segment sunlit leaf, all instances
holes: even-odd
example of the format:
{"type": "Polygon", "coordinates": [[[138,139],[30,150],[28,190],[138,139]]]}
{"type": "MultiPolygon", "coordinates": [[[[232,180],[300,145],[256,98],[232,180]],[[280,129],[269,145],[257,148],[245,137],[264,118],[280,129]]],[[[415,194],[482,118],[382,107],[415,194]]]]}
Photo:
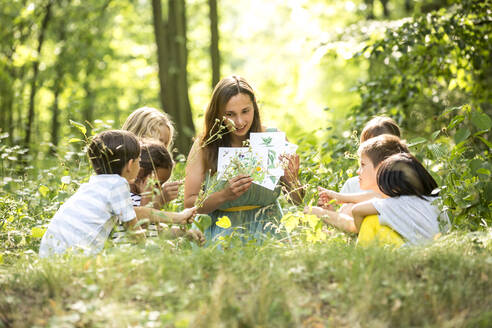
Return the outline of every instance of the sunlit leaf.
{"type": "Polygon", "coordinates": [[[39,190],[40,194],[44,197],[46,197],[47,193],[49,192],[49,188],[43,185],[41,185],[38,190],[39,190]]]}
{"type": "Polygon", "coordinates": [[[484,138],[480,136],[476,137],[483,142],[490,148],[492,148],[492,143],[491,143],[484,138]]]}
{"type": "Polygon", "coordinates": [[[441,130],[438,130],[434,132],[431,134],[431,140],[435,140],[439,134],[440,134],[441,130]]]}
{"type": "Polygon", "coordinates": [[[81,131],[83,135],[84,134],[85,135],[87,131],[86,127],[81,123],[71,120],[69,120],[71,125],[75,127],[81,131]]]}
{"type": "Polygon", "coordinates": [[[68,142],[70,143],[73,143],[83,141],[81,139],[77,138],[72,138],[71,139],[70,138],[68,142]]]}
{"type": "Polygon", "coordinates": [[[491,172],[487,169],[483,168],[480,168],[476,170],[476,173],[485,175],[490,176],[491,172]]]}

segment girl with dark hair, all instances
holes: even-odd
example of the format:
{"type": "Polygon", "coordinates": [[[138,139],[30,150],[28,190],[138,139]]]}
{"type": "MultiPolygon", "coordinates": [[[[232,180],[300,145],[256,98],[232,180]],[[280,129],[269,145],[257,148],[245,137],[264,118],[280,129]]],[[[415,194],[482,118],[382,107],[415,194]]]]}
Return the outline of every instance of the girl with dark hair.
{"type": "Polygon", "coordinates": [[[161,190],[160,186],[164,184],[170,177],[173,169],[174,163],[169,152],[162,144],[151,141],[145,141],[141,148],[140,165],[140,170],[134,182],[130,185],[131,195],[133,200],[134,206],[143,206],[151,203],[152,207],[160,210],[164,203],[170,201],[161,190]]]}
{"type": "MultiPolygon", "coordinates": [[[[218,152],[219,147],[244,147],[244,142],[249,139],[250,132],[273,132],[277,129],[268,129],[262,126],[256,98],[252,88],[244,78],[237,76],[224,77],[216,86],[206,110],[203,133],[195,142],[189,154],[186,169],[184,202],[186,207],[194,206],[204,182],[206,190],[211,175],[215,174],[217,170],[218,152]]],[[[212,218],[212,226],[206,231],[207,239],[212,239],[221,234],[227,234],[229,230],[223,230],[215,225],[219,217],[225,216],[229,217],[233,227],[242,227],[256,238],[260,239],[262,234],[266,232],[265,225],[281,218],[282,213],[277,200],[281,190],[280,186],[272,191],[252,183],[252,177],[244,175],[239,175],[219,185],[198,210],[199,213],[208,213],[212,218]]],[[[288,158],[288,167],[282,181],[288,190],[293,190],[298,184],[299,157],[296,155],[288,158]]],[[[299,201],[301,197],[299,193],[292,193],[292,199],[299,201]]]]}

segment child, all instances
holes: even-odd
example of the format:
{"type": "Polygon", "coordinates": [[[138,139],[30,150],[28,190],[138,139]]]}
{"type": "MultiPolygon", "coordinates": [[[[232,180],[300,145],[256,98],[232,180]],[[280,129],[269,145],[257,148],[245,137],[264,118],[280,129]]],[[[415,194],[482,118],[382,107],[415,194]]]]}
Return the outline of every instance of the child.
{"type": "MultiPolygon", "coordinates": [[[[132,132],[140,139],[152,139],[161,142],[170,152],[171,150],[175,132],[173,124],[169,116],[165,113],[154,108],[147,107],[143,107],[136,110],[128,117],[123,126],[122,129],[132,132]]],[[[179,181],[167,182],[162,185],[162,194],[167,202],[177,198],[180,185],[183,183],[179,181]]]]}
{"type": "MultiPolygon", "coordinates": [[[[360,136],[360,144],[370,139],[380,135],[385,134],[393,135],[401,139],[401,132],[399,127],[393,119],[386,117],[380,116],[382,117],[375,117],[368,122],[363,129],[360,136]]],[[[368,192],[361,189],[359,183],[359,178],[355,176],[348,179],[344,184],[340,190],[341,193],[355,193],[368,192]]]]}
{"type": "MultiPolygon", "coordinates": [[[[39,252],[41,257],[62,253],[70,248],[82,250],[85,254],[94,254],[101,251],[107,238],[116,221],[123,222],[132,226],[137,222],[136,215],[130,196],[129,182],[134,180],[139,170],[140,145],[133,133],[127,131],[111,130],[100,133],[93,138],[87,150],[88,156],[97,175],[91,177],[88,183],[82,184],[75,194],[66,201],[59,209],[50,223],[46,232],[42,239],[39,252]]],[[[184,224],[191,221],[196,209],[189,209],[179,213],[159,213],[150,209],[140,209],[138,215],[149,217],[151,221],[184,224]]]]}
{"type": "MultiPolygon", "coordinates": [[[[156,209],[160,209],[166,200],[161,192],[160,186],[168,180],[171,175],[174,164],[168,151],[162,144],[151,140],[146,140],[144,145],[141,146],[140,169],[134,182],[130,184],[130,192],[134,207],[138,207],[148,205],[156,209]]],[[[170,229],[171,237],[177,237],[185,235],[194,240],[199,244],[203,244],[205,240],[202,233],[196,230],[187,230],[173,228],[170,229]]],[[[124,226],[116,226],[113,235],[113,241],[119,242],[125,234],[124,226]]],[[[155,224],[149,224],[147,227],[149,237],[154,237],[158,235],[158,230],[155,224]]]]}
{"type": "Polygon", "coordinates": [[[143,206],[151,203],[152,207],[156,209],[161,209],[164,203],[170,200],[161,192],[160,186],[164,184],[170,177],[173,169],[174,163],[167,149],[163,145],[152,140],[144,140],[144,144],[141,146],[140,165],[140,169],[134,182],[129,185],[134,206],[143,206]],[[151,181],[155,183],[154,185],[149,184],[151,181]]]}
{"type": "MultiPolygon", "coordinates": [[[[375,197],[382,197],[381,193],[378,193],[377,183],[375,183],[377,169],[380,163],[390,156],[399,153],[408,153],[409,151],[406,145],[396,136],[383,134],[377,137],[372,138],[361,144],[358,151],[360,160],[360,166],[357,172],[360,186],[362,190],[375,190],[375,194],[364,193],[352,194],[343,194],[328,190],[323,192],[327,200],[334,199],[342,203],[357,203],[365,201],[375,197]]],[[[354,223],[353,217],[350,215],[352,210],[351,206],[347,211],[339,213],[319,207],[313,207],[311,208],[305,208],[305,212],[314,214],[324,218],[326,222],[346,231],[357,233],[358,231],[354,223]]]]}
{"type": "Polygon", "coordinates": [[[122,129],[132,132],[140,139],[149,138],[160,141],[169,151],[172,146],[174,135],[174,126],[169,116],[165,113],[154,108],[148,107],[143,107],[132,112],[123,125],[122,129]]]}

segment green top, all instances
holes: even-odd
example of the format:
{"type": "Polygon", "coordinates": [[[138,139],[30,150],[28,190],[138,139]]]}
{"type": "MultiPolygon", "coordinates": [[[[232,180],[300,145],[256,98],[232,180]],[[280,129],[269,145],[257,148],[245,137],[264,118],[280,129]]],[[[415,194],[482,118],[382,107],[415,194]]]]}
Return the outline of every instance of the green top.
{"type": "MultiPolygon", "coordinates": [[[[253,183],[246,192],[236,199],[224,203],[216,210],[210,213],[212,220],[212,225],[205,232],[208,242],[220,235],[228,235],[233,231],[232,227],[241,227],[246,230],[239,230],[244,233],[248,232],[252,238],[256,238],[257,240],[261,240],[264,233],[271,232],[273,227],[269,225],[265,227],[268,223],[272,223],[276,226],[283,214],[277,199],[281,192],[281,187],[279,184],[274,190],[270,190],[257,184],[253,183]],[[219,217],[228,216],[231,222],[231,228],[227,229],[223,229],[215,225],[219,217]],[[256,209],[231,212],[222,210],[241,206],[261,206],[256,209]]],[[[221,181],[218,186],[218,190],[222,189],[228,181],[221,181]]],[[[278,129],[267,129],[266,132],[276,132],[278,129]]],[[[209,177],[207,173],[205,186],[208,186],[209,177]]]]}

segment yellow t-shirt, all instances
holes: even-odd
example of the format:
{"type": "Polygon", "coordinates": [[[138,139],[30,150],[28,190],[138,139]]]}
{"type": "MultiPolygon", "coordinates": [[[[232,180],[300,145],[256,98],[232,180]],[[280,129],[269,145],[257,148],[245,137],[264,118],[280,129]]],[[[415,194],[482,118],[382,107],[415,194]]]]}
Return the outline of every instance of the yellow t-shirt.
{"type": "Polygon", "coordinates": [[[377,215],[371,215],[364,218],[359,232],[358,239],[358,244],[363,246],[367,246],[372,243],[376,243],[380,245],[392,245],[398,247],[402,246],[405,242],[403,238],[395,231],[387,226],[384,226],[379,223],[379,219],[377,215]]]}

